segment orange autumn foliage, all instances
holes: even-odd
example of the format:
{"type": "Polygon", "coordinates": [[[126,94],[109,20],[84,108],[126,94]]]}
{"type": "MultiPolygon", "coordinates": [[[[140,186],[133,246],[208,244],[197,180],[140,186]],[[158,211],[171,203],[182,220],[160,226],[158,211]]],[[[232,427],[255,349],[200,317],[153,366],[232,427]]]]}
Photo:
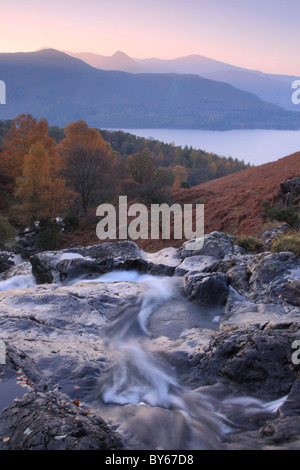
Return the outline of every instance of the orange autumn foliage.
{"type": "Polygon", "coordinates": [[[56,167],[53,163],[55,152],[50,154],[49,150],[45,147],[43,142],[38,142],[31,145],[28,152],[24,157],[22,176],[16,178],[16,187],[15,196],[23,203],[14,207],[16,218],[21,222],[25,223],[47,218],[56,217],[63,214],[65,209],[67,208],[73,195],[71,191],[66,188],[64,180],[58,176],[56,167]]]}
{"type": "Polygon", "coordinates": [[[110,146],[111,145],[104,141],[98,131],[89,127],[83,120],[69,124],[65,129],[65,137],[56,148],[61,159],[67,181],[69,185],[78,196],[81,206],[85,213],[92,202],[96,203],[101,200],[101,195],[107,181],[108,176],[116,162],[110,146]]]}
{"type": "Polygon", "coordinates": [[[51,156],[55,149],[55,140],[50,137],[48,133],[48,121],[42,118],[39,122],[29,114],[22,114],[13,120],[9,131],[3,141],[3,151],[1,157],[1,168],[4,175],[10,178],[14,179],[22,175],[24,159],[32,145],[38,142],[42,142],[44,147],[51,156]]]}

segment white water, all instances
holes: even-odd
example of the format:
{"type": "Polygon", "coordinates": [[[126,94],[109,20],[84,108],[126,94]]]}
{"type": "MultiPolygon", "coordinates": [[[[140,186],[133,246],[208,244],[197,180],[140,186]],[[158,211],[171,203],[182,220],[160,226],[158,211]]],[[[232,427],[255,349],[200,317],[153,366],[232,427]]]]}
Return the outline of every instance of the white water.
{"type": "Polygon", "coordinates": [[[0,281],[0,291],[4,291],[18,289],[26,289],[35,285],[36,285],[35,279],[33,275],[17,275],[3,281],[0,281]]]}
{"type": "MultiPolygon", "coordinates": [[[[184,353],[176,352],[176,342],[186,336],[191,343],[196,340],[201,341],[201,328],[215,329],[214,318],[223,313],[216,310],[208,311],[188,301],[182,294],[182,278],[156,277],[134,271],[114,271],[83,282],[141,282],[146,288],[139,298],[122,306],[117,306],[116,315],[104,328],[107,365],[98,380],[98,385],[88,400],[95,407],[100,409],[100,415],[118,430],[122,437],[126,449],[222,449],[227,435],[242,433],[253,430],[253,421],[258,428],[267,420],[274,418],[278,409],[287,397],[272,401],[265,401],[246,395],[230,384],[204,385],[198,376],[192,377],[191,367],[184,353]],[[194,335],[188,336],[192,330],[194,335]]],[[[12,288],[24,288],[34,284],[32,276],[16,276],[1,283],[0,290],[12,288]]],[[[246,444],[255,448],[255,440],[246,444]]]]}
{"type": "Polygon", "coordinates": [[[167,143],[173,143],[177,146],[187,147],[191,147],[220,155],[239,159],[251,164],[258,165],[274,161],[291,154],[300,151],[300,130],[291,131],[281,130],[243,130],[215,131],[176,129],[120,129],[135,135],[147,138],[152,137],[157,140],[167,143]]]}
{"type": "Polygon", "coordinates": [[[178,278],[157,277],[141,274],[135,271],[115,271],[85,282],[144,282],[148,288],[135,303],[129,304],[118,309],[115,319],[107,326],[106,333],[107,340],[106,349],[109,360],[106,369],[99,379],[99,385],[93,404],[101,409],[101,415],[111,424],[118,427],[127,449],[222,449],[224,439],[229,433],[245,430],[253,420],[263,424],[268,419],[272,419],[286,398],[268,402],[241,393],[232,386],[217,384],[209,386],[201,385],[197,387],[195,378],[190,384],[191,376],[183,355],[179,355],[176,359],[172,359],[174,353],[166,353],[167,338],[177,340],[191,328],[207,327],[213,329],[214,315],[210,312],[209,318],[204,319],[208,312],[183,298],[180,292],[182,279],[178,278]],[[173,328],[179,317],[181,322],[180,328],[173,328]]]}

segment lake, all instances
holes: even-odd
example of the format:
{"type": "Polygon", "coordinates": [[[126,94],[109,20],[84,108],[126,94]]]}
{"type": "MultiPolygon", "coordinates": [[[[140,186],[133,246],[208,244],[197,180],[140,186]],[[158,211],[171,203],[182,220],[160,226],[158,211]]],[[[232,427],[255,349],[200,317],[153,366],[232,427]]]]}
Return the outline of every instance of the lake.
{"type": "Polygon", "coordinates": [[[258,165],[277,160],[300,150],[300,130],[292,131],[264,130],[241,130],[219,131],[192,130],[172,129],[121,129],[125,132],[128,132],[135,135],[148,138],[152,137],[157,140],[167,143],[173,143],[177,146],[191,146],[196,149],[200,149],[229,157],[237,158],[251,164],[258,165]]]}

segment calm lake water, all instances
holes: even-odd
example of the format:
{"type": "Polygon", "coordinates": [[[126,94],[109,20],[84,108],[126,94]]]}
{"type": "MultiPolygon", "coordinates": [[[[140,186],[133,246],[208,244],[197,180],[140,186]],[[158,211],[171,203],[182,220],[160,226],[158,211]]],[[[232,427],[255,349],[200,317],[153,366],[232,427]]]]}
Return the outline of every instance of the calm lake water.
{"type": "Polygon", "coordinates": [[[251,164],[258,165],[277,160],[300,150],[300,130],[294,131],[262,130],[241,130],[219,131],[191,130],[163,129],[121,129],[124,131],[139,136],[148,138],[150,137],[168,143],[173,143],[177,146],[191,146],[196,149],[200,149],[229,157],[237,158],[251,164]]]}

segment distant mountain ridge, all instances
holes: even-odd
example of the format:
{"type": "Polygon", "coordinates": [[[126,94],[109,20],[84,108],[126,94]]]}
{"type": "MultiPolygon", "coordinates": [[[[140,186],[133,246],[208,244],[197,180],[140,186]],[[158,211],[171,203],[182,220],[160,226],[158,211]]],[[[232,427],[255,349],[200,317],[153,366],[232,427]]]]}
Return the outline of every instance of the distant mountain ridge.
{"type": "Polygon", "coordinates": [[[107,71],[94,68],[82,60],[52,49],[26,53],[0,54],[0,78],[5,81],[7,92],[6,105],[0,107],[0,120],[11,119],[22,113],[30,113],[38,118],[45,117],[52,124],[63,126],[72,121],[83,119],[91,126],[101,128],[161,128],[212,129],[219,130],[257,128],[296,129],[300,128],[300,114],[285,111],[276,105],[264,102],[254,94],[242,91],[228,84],[203,78],[197,75],[179,74],[152,74],[148,73],[136,74],[117,71],[107,71]]]}
{"type": "Polygon", "coordinates": [[[270,74],[244,68],[229,64],[197,54],[168,60],[155,58],[145,59],[133,59],[123,52],[119,51],[111,56],[104,56],[96,54],[82,53],[68,53],[73,56],[81,59],[94,67],[106,70],[118,70],[133,73],[166,73],[195,74],[210,79],[227,83],[232,85],[242,90],[251,92],[259,96],[262,100],[276,104],[288,110],[300,111],[300,107],[293,105],[291,98],[292,94],[291,85],[294,80],[299,79],[299,77],[270,74]]]}

